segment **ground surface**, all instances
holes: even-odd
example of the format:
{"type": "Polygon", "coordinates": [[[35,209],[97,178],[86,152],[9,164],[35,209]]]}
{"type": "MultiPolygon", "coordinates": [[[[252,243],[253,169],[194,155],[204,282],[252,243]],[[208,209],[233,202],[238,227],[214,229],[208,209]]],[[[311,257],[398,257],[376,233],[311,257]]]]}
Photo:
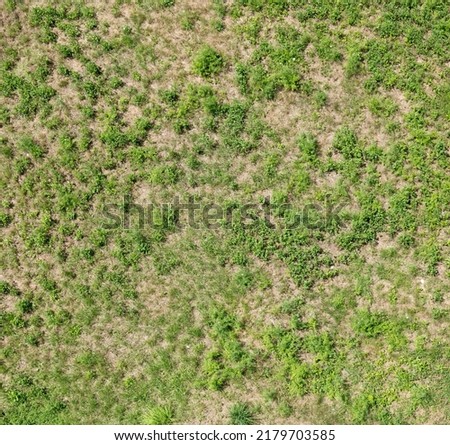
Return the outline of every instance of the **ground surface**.
{"type": "Polygon", "coordinates": [[[447,0],[342,1],[296,0],[183,1],[151,0],[82,3],[5,0],[1,8],[0,126],[1,326],[2,343],[0,412],[4,423],[448,423],[450,419],[449,327],[450,305],[450,18],[447,0]],[[172,204],[176,196],[183,204],[194,198],[206,213],[234,215],[193,226],[184,212],[160,211],[160,204],[172,204]],[[154,221],[140,224],[140,207],[155,204],[154,221]],[[271,207],[270,224],[260,209],[271,207]],[[130,216],[124,229],[123,212],[130,216]]]}

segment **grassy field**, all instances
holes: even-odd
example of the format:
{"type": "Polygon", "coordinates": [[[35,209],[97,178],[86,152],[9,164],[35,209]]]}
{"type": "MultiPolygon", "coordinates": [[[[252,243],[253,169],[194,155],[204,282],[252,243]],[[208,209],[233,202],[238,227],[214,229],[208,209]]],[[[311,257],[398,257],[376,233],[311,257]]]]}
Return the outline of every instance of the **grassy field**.
{"type": "Polygon", "coordinates": [[[192,0],[40,1],[2,0],[0,11],[0,170],[1,424],[122,424],[126,423],[283,424],[441,424],[450,422],[450,22],[448,0],[192,0]],[[174,202],[195,203],[198,224],[176,209],[174,202]]]}

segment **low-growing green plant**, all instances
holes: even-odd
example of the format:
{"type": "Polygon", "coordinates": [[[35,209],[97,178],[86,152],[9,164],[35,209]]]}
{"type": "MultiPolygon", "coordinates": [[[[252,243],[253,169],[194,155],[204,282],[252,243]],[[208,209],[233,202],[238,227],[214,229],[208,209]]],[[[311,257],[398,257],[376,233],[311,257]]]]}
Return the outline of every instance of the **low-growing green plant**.
{"type": "Polygon", "coordinates": [[[44,152],[44,150],[37,144],[34,141],[31,137],[25,136],[20,139],[18,143],[20,149],[36,158],[39,158],[43,156],[44,152]]]}
{"type": "Polygon", "coordinates": [[[230,423],[233,425],[252,425],[254,422],[254,415],[249,405],[245,403],[236,403],[231,407],[229,415],[230,417],[230,423]]]}
{"type": "Polygon", "coordinates": [[[0,212],[0,227],[7,227],[12,221],[12,216],[5,212],[0,212]]]}
{"type": "Polygon", "coordinates": [[[174,165],[170,165],[168,166],[158,166],[153,168],[150,172],[148,176],[149,182],[153,184],[166,185],[175,184],[180,177],[181,173],[179,169],[174,165]]]}
{"type": "Polygon", "coordinates": [[[193,63],[193,71],[197,74],[201,76],[207,78],[219,74],[223,68],[225,64],[223,57],[215,50],[209,46],[203,46],[197,53],[194,58],[193,63]]]}
{"type": "Polygon", "coordinates": [[[169,425],[173,423],[174,413],[170,407],[166,406],[158,406],[148,409],[144,414],[143,419],[143,423],[147,425],[169,425]]]}
{"type": "Polygon", "coordinates": [[[19,290],[13,285],[4,280],[0,280],[0,294],[3,295],[19,295],[19,290]]]}
{"type": "Polygon", "coordinates": [[[298,141],[298,146],[303,156],[310,162],[317,162],[319,153],[319,146],[316,138],[312,135],[308,133],[304,133],[299,136],[298,141]]]}
{"type": "Polygon", "coordinates": [[[398,106],[392,100],[388,98],[379,97],[375,97],[370,100],[369,105],[369,110],[375,115],[381,117],[389,117],[398,111],[398,106]]]}

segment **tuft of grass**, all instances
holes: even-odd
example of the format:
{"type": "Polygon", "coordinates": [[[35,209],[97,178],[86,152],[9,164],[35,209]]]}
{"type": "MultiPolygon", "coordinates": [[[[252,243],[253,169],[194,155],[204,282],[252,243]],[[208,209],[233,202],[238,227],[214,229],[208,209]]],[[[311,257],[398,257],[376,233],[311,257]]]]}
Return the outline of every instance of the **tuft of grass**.
{"type": "Polygon", "coordinates": [[[143,424],[150,425],[169,425],[173,424],[174,416],[174,412],[170,407],[166,406],[157,406],[147,410],[143,417],[143,424]]]}
{"type": "Polygon", "coordinates": [[[251,425],[255,423],[254,415],[250,406],[246,403],[239,402],[233,405],[230,410],[229,415],[230,420],[230,424],[235,425],[251,425]]]}

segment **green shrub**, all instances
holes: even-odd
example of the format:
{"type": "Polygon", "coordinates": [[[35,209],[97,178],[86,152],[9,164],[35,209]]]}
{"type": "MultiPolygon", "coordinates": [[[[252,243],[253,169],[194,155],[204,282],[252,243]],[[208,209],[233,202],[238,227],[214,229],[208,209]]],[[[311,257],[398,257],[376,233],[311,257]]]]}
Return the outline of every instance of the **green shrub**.
{"type": "Polygon", "coordinates": [[[328,101],[328,97],[326,93],[325,92],[320,90],[315,93],[313,97],[316,104],[318,108],[322,108],[325,107],[328,101]]]}
{"type": "Polygon", "coordinates": [[[14,167],[15,172],[19,175],[24,175],[32,163],[30,159],[28,158],[23,158],[19,159],[15,162],[14,167]]]}
{"type": "Polygon", "coordinates": [[[68,133],[64,133],[60,136],[59,141],[60,147],[59,151],[61,162],[64,165],[70,168],[74,168],[76,166],[77,154],[77,148],[74,140],[72,136],[68,133]]]}
{"type": "Polygon", "coordinates": [[[352,326],[355,332],[365,337],[372,338],[378,337],[380,335],[384,332],[386,328],[387,318],[385,314],[377,312],[371,312],[367,310],[361,310],[355,315],[352,326]]]}
{"type": "Polygon", "coordinates": [[[163,8],[167,8],[171,7],[175,5],[175,0],[155,0],[155,4],[156,3],[158,7],[163,8]]]}
{"type": "Polygon", "coordinates": [[[59,53],[62,57],[70,59],[75,58],[75,57],[80,55],[80,51],[81,51],[78,45],[74,43],[71,45],[64,45],[60,44],[57,48],[59,53]]]}
{"type": "Polygon", "coordinates": [[[243,344],[239,341],[236,335],[241,323],[232,315],[222,307],[212,307],[207,316],[207,321],[208,325],[211,329],[211,337],[214,341],[214,348],[207,353],[203,361],[202,372],[203,375],[202,384],[211,389],[217,390],[221,390],[231,381],[238,379],[254,368],[254,358],[246,349],[243,344]]]}
{"type": "Polygon", "coordinates": [[[54,32],[52,31],[50,27],[42,27],[40,31],[39,37],[39,41],[46,44],[52,43],[56,43],[58,39],[58,35],[54,32]]]}
{"type": "Polygon", "coordinates": [[[90,81],[86,81],[81,83],[81,88],[86,97],[95,101],[100,95],[101,97],[101,86],[97,83],[90,81]]]}
{"type": "Polygon", "coordinates": [[[315,162],[318,160],[319,150],[319,146],[316,138],[312,134],[308,133],[304,133],[299,136],[297,143],[301,153],[309,162],[315,162]]]}
{"type": "Polygon", "coordinates": [[[362,66],[363,58],[361,50],[358,48],[352,48],[349,52],[344,68],[345,75],[348,77],[353,77],[360,73],[362,66]]]}
{"type": "Polygon", "coordinates": [[[15,76],[12,78],[6,75],[4,80],[0,87],[2,89],[5,96],[9,96],[15,91],[19,91],[20,100],[16,107],[17,113],[25,117],[31,117],[39,111],[47,109],[48,110],[50,106],[49,103],[51,98],[55,97],[56,91],[46,84],[40,84],[32,83],[24,79],[15,76]]]}
{"type": "Polygon", "coordinates": [[[427,268],[427,272],[431,275],[437,275],[438,271],[437,267],[442,260],[442,255],[441,250],[438,244],[435,240],[429,240],[421,246],[419,250],[419,256],[425,263],[427,268]]]}
{"type": "Polygon", "coordinates": [[[19,295],[20,292],[19,291],[15,286],[3,280],[0,280],[0,295],[19,295]]]}
{"type": "Polygon", "coordinates": [[[6,125],[10,122],[11,118],[9,109],[3,106],[0,106],[0,125],[6,125]]]}
{"type": "Polygon", "coordinates": [[[98,65],[91,61],[87,61],[85,64],[86,70],[88,73],[93,75],[94,76],[99,76],[102,74],[102,70],[101,69],[98,65]]]}
{"type": "Polygon", "coordinates": [[[179,101],[180,97],[180,93],[177,88],[173,87],[172,88],[164,90],[159,91],[159,95],[165,104],[174,105],[179,101]]]}
{"type": "Polygon", "coordinates": [[[38,158],[42,157],[44,153],[44,151],[39,145],[35,143],[31,137],[25,136],[20,139],[18,144],[20,149],[32,155],[33,157],[38,158]]]}
{"type": "Polygon", "coordinates": [[[193,13],[187,12],[186,11],[181,18],[181,26],[183,30],[187,31],[191,31],[193,30],[198,19],[198,15],[193,13]]]}
{"type": "Polygon", "coordinates": [[[326,37],[322,37],[318,43],[316,44],[316,48],[318,56],[322,59],[328,61],[336,62],[342,59],[342,54],[339,52],[334,43],[330,38],[326,37]]]}
{"type": "Polygon", "coordinates": [[[180,176],[180,171],[177,166],[173,165],[167,166],[158,166],[153,168],[150,172],[148,176],[149,182],[153,184],[166,185],[175,184],[179,180],[180,176]]]}
{"type": "Polygon", "coordinates": [[[41,219],[38,226],[32,230],[24,234],[25,240],[24,238],[25,244],[28,248],[36,248],[40,250],[50,245],[51,241],[51,230],[53,223],[53,221],[50,216],[46,213],[41,219]]]}
{"type": "Polygon", "coordinates": [[[140,145],[145,139],[152,125],[151,121],[145,117],[139,117],[133,124],[127,133],[127,138],[129,142],[136,145],[140,145]]]}
{"type": "Polygon", "coordinates": [[[236,275],[235,279],[237,284],[241,287],[245,289],[251,288],[253,285],[255,281],[255,279],[253,275],[250,270],[246,269],[241,269],[236,275]]]}
{"type": "Polygon", "coordinates": [[[22,298],[17,304],[17,306],[19,310],[22,314],[27,314],[33,312],[34,308],[33,301],[29,298],[22,298]]]}
{"type": "Polygon", "coordinates": [[[334,148],[343,155],[345,159],[360,159],[362,156],[362,152],[359,146],[358,139],[354,131],[347,127],[343,127],[338,130],[335,135],[333,141],[333,148],[334,148]]]}
{"type": "Polygon", "coordinates": [[[39,82],[43,82],[47,80],[48,76],[49,77],[53,70],[53,63],[50,59],[46,58],[42,59],[44,60],[39,61],[39,62],[36,68],[32,74],[33,79],[39,82]]]}
{"type": "Polygon", "coordinates": [[[125,147],[129,142],[129,136],[122,129],[117,126],[113,125],[109,125],[100,135],[100,139],[109,149],[116,150],[125,147]]]}
{"type": "Polygon", "coordinates": [[[0,212],[0,227],[7,227],[12,221],[12,217],[8,213],[1,211],[0,212]]]}
{"type": "Polygon", "coordinates": [[[386,117],[386,118],[391,116],[397,112],[398,108],[397,104],[389,98],[377,97],[373,97],[369,102],[369,110],[375,115],[381,117],[386,117]]]}
{"type": "Polygon", "coordinates": [[[172,253],[164,253],[166,254],[154,255],[154,264],[156,271],[159,275],[168,275],[170,272],[181,264],[181,260],[172,253]]]}
{"type": "Polygon", "coordinates": [[[80,28],[72,23],[65,22],[61,22],[58,24],[58,28],[64,32],[68,37],[73,38],[77,38],[81,36],[81,32],[80,28]]]}
{"type": "Polygon", "coordinates": [[[225,64],[223,57],[215,50],[209,46],[203,46],[197,53],[194,58],[193,63],[193,69],[194,73],[206,78],[219,74],[223,68],[225,64]]]}
{"type": "Polygon", "coordinates": [[[62,17],[61,12],[55,8],[51,7],[36,7],[31,9],[30,14],[30,23],[34,26],[43,26],[54,27],[62,17]]]}

